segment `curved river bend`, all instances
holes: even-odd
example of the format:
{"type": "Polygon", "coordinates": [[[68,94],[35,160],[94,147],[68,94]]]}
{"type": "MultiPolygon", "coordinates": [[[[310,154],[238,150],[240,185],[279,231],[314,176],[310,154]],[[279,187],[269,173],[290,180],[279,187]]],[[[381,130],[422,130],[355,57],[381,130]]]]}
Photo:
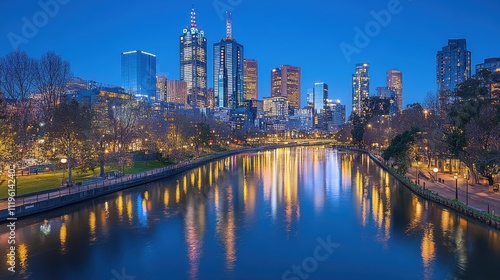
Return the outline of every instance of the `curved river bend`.
{"type": "MultiPolygon", "coordinates": [[[[216,161],[167,179],[19,220],[16,229],[17,279],[302,279],[500,279],[500,239],[499,232],[414,195],[364,155],[338,152],[327,147],[296,147],[234,156],[216,161]],[[43,227],[45,218],[50,226],[43,227]]],[[[6,257],[8,232],[2,228],[0,239],[6,257]]],[[[10,277],[4,260],[0,277],[10,277]]]]}

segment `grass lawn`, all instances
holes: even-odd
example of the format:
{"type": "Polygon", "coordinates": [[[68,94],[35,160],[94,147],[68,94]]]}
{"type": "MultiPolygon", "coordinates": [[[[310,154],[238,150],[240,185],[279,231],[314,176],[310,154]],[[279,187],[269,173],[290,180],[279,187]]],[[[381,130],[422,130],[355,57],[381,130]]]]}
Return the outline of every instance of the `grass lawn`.
{"type": "MultiPolygon", "coordinates": [[[[55,170],[57,171],[45,172],[41,172],[37,175],[33,174],[28,176],[20,176],[18,173],[17,180],[18,184],[17,195],[19,195],[41,191],[60,187],[62,182],[63,174],[63,170],[55,170]]],[[[167,165],[156,160],[151,160],[149,161],[135,161],[133,166],[124,168],[125,174],[137,173],[166,166],[167,165]]],[[[74,182],[80,182],[88,180],[91,180],[93,175],[99,176],[99,169],[97,168],[94,174],[92,172],[84,173],[78,173],[73,169],[73,178],[74,182]]],[[[0,178],[0,190],[5,190],[0,193],[0,198],[7,198],[7,189],[8,179],[4,172],[0,178]]],[[[114,170],[118,170],[121,171],[121,166],[114,164],[114,165],[105,167],[106,172],[114,170]]],[[[67,180],[67,171],[65,171],[64,176],[67,180]]]]}

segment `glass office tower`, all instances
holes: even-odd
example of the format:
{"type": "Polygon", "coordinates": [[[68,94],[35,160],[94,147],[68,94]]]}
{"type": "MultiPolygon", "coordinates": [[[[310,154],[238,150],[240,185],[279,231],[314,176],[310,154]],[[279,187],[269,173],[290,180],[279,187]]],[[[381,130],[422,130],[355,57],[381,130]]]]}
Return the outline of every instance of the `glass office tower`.
{"type": "Polygon", "coordinates": [[[152,101],[156,99],[156,55],[146,52],[138,50],[134,50],[121,53],[121,74],[122,86],[126,92],[136,96],[138,99],[146,101],[152,101]]]}

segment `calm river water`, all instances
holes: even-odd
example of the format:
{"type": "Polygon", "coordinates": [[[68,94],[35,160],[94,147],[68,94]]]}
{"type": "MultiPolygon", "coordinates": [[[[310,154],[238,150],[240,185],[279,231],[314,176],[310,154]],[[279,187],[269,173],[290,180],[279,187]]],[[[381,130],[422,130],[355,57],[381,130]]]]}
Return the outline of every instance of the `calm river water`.
{"type": "MultiPolygon", "coordinates": [[[[18,256],[15,279],[289,279],[500,279],[500,239],[499,232],[414,195],[364,155],[344,153],[325,147],[296,147],[234,156],[211,163],[167,179],[19,220],[16,229],[16,252],[18,256]],[[46,218],[50,226],[42,227],[46,218]]],[[[0,231],[0,241],[7,256],[7,234],[5,228],[0,231]]],[[[10,277],[5,260],[1,265],[0,277],[10,277]]]]}

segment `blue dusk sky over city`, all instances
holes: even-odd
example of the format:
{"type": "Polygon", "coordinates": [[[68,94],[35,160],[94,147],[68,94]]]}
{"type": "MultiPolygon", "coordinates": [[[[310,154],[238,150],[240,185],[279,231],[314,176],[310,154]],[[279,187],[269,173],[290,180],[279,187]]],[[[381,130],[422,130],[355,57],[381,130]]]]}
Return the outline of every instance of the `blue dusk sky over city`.
{"type": "Polygon", "coordinates": [[[191,5],[195,5],[198,26],[203,29],[208,40],[208,85],[212,88],[213,45],[225,36],[224,10],[232,11],[233,27],[233,37],[244,46],[244,56],[259,61],[259,99],[270,96],[270,73],[272,68],[286,64],[302,67],[301,106],[305,105],[307,89],[312,87],[314,82],[326,82],[329,86],[329,99],[341,99],[350,114],[351,98],[351,76],[354,72],[356,63],[366,62],[370,64],[370,93],[375,94],[375,87],[385,86],[386,71],[395,68],[403,71],[403,105],[423,101],[427,91],[436,92],[436,52],[446,45],[449,38],[467,38],[467,48],[472,52],[472,66],[482,62],[485,58],[500,57],[499,17],[500,3],[496,1],[477,1],[472,5],[470,1],[393,0],[375,1],[367,0],[345,1],[316,0],[312,1],[286,0],[262,1],[256,0],[169,1],[95,1],[60,0],[58,8],[46,18],[39,15],[43,9],[38,1],[2,1],[1,18],[0,56],[13,50],[16,45],[33,57],[38,57],[44,52],[52,50],[70,62],[73,74],[84,79],[121,86],[120,69],[120,53],[129,50],[143,50],[157,55],[157,74],[164,74],[170,79],[179,79],[179,37],[182,33],[182,29],[189,25],[191,5]],[[35,30],[22,30],[27,21],[39,23],[35,30]],[[22,38],[22,42],[12,43],[13,34],[22,38]],[[366,37],[361,39],[357,30],[362,30],[366,37]]]}

